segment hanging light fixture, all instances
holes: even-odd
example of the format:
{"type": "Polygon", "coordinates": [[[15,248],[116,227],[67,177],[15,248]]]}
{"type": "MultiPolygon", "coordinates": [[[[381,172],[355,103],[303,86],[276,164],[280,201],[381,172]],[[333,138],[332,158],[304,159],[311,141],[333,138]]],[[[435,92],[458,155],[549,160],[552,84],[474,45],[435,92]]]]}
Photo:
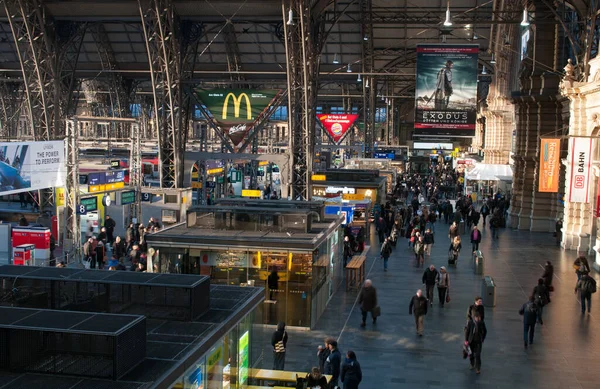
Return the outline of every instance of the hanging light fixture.
{"type": "Polygon", "coordinates": [[[453,23],[452,23],[450,11],[449,6],[450,1],[448,0],[447,5],[446,16],[445,20],[443,24],[445,26],[452,26],[453,23]]]}
{"type": "Polygon", "coordinates": [[[491,57],[490,64],[495,64],[496,62],[495,57],[495,53],[492,53],[491,57]]]}
{"type": "Polygon", "coordinates": [[[483,65],[482,72],[481,74],[486,75],[487,73],[486,67],[484,66],[483,65]]]}
{"type": "Polygon", "coordinates": [[[365,83],[365,87],[368,88],[369,88],[369,78],[367,78],[365,83]]]}
{"type": "Polygon", "coordinates": [[[510,47],[511,46],[511,42],[509,37],[508,34],[505,34],[504,37],[504,46],[510,47]]]}
{"type": "Polygon", "coordinates": [[[359,73],[357,78],[357,82],[362,82],[361,74],[359,73]]]}
{"type": "Polygon", "coordinates": [[[293,10],[290,8],[288,12],[288,18],[287,25],[292,26],[294,25],[294,17],[293,10]]]}
{"type": "Polygon", "coordinates": [[[335,52],[334,57],[332,63],[335,64],[339,64],[340,62],[338,56],[337,52],[336,54],[335,52]]]}
{"type": "Polygon", "coordinates": [[[351,66],[350,62],[347,66],[347,73],[352,73],[351,66]]]}
{"type": "Polygon", "coordinates": [[[523,11],[523,18],[520,24],[521,26],[526,27],[530,25],[528,13],[526,8],[524,8],[523,11]]]}
{"type": "Polygon", "coordinates": [[[472,39],[474,40],[478,40],[478,38],[479,38],[477,33],[476,33],[474,30],[472,39]]]}
{"type": "Polygon", "coordinates": [[[365,34],[363,38],[364,41],[368,41],[369,39],[368,34],[365,34]]]}

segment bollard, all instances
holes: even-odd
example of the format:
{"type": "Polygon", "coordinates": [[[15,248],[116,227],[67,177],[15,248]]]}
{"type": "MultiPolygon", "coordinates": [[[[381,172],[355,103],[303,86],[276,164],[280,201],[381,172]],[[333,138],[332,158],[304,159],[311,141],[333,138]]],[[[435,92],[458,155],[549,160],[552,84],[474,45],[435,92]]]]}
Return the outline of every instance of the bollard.
{"type": "Polygon", "coordinates": [[[487,307],[494,307],[496,304],[496,284],[491,276],[485,276],[482,280],[482,291],[481,295],[483,299],[483,305],[487,307]]]}

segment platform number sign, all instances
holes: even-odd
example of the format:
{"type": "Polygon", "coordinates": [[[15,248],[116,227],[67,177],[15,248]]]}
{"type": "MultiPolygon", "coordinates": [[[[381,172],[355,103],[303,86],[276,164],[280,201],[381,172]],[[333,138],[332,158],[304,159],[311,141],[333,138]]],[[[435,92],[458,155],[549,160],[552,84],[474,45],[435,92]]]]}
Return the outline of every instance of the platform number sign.
{"type": "Polygon", "coordinates": [[[150,202],[151,200],[151,193],[149,193],[145,192],[147,193],[142,193],[142,201],[146,202],[150,202]]]}
{"type": "Polygon", "coordinates": [[[77,214],[79,215],[83,215],[87,214],[87,207],[83,204],[78,204],[77,207],[77,214]]]}

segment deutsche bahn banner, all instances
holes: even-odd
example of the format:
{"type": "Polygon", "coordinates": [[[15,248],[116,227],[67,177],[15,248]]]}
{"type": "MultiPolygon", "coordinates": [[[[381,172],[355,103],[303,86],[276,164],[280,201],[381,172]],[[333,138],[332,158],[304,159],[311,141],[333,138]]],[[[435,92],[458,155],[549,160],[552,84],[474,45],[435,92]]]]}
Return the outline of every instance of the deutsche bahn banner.
{"type": "Polygon", "coordinates": [[[316,116],[321,123],[326,132],[334,144],[338,145],[343,139],[348,132],[348,131],[357,119],[359,115],[355,114],[321,114],[316,116]]]}
{"type": "Polygon", "coordinates": [[[429,136],[470,137],[475,135],[477,103],[477,81],[479,45],[444,45],[436,44],[434,45],[417,45],[417,69],[414,135],[429,136]]]}
{"type": "Polygon", "coordinates": [[[556,138],[550,139],[541,139],[539,170],[539,180],[538,191],[541,192],[558,193],[558,186],[560,162],[559,160],[560,156],[560,139],[556,138]]]}
{"type": "Polygon", "coordinates": [[[591,156],[593,145],[593,139],[589,138],[579,138],[575,137],[570,139],[570,146],[569,150],[571,159],[571,170],[570,179],[569,202],[578,202],[589,203],[589,186],[591,171],[591,156]]]}
{"type": "Polygon", "coordinates": [[[195,91],[199,99],[206,107],[222,130],[228,135],[232,142],[236,145],[240,144],[245,138],[247,134],[271,105],[280,91],[276,90],[225,89],[202,89],[198,88],[195,91]]]}

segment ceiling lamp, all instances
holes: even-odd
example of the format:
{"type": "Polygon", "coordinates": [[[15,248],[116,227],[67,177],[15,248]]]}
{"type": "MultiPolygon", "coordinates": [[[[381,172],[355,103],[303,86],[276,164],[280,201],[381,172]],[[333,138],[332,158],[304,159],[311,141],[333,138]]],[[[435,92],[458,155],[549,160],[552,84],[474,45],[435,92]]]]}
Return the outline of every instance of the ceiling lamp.
{"type": "Polygon", "coordinates": [[[294,16],[293,11],[290,7],[290,9],[288,13],[288,18],[287,25],[292,26],[294,25],[294,16]]]}
{"type": "Polygon", "coordinates": [[[340,62],[339,57],[338,59],[338,54],[336,53],[335,52],[334,57],[332,63],[335,64],[339,64],[340,62]]]}
{"type": "Polygon", "coordinates": [[[478,39],[478,34],[475,32],[473,32],[473,35],[472,39],[474,40],[478,40],[479,38],[478,39]]]}
{"type": "Polygon", "coordinates": [[[508,34],[505,34],[504,37],[504,46],[510,47],[511,46],[511,42],[509,37],[508,34]]]}
{"type": "Polygon", "coordinates": [[[520,24],[521,26],[526,27],[530,25],[528,13],[526,8],[524,8],[523,11],[523,18],[520,24]]]}
{"type": "Polygon", "coordinates": [[[362,82],[361,74],[359,73],[357,78],[357,82],[362,82]]]}
{"type": "Polygon", "coordinates": [[[495,58],[495,54],[493,52],[491,56],[490,64],[495,64],[496,62],[495,58]]]}
{"type": "Polygon", "coordinates": [[[365,88],[369,88],[369,78],[366,79],[365,88]]]}
{"type": "Polygon", "coordinates": [[[486,67],[484,66],[483,65],[482,72],[481,74],[486,75],[487,73],[486,67]]]}
{"type": "Polygon", "coordinates": [[[351,66],[350,62],[347,66],[347,73],[352,73],[351,66]]]}
{"type": "Polygon", "coordinates": [[[443,24],[443,25],[449,27],[447,26],[452,26],[451,16],[449,6],[449,0],[447,4],[446,16],[445,20],[443,24]]]}
{"type": "Polygon", "coordinates": [[[363,38],[364,41],[368,41],[369,39],[368,34],[365,34],[363,38]]]}

